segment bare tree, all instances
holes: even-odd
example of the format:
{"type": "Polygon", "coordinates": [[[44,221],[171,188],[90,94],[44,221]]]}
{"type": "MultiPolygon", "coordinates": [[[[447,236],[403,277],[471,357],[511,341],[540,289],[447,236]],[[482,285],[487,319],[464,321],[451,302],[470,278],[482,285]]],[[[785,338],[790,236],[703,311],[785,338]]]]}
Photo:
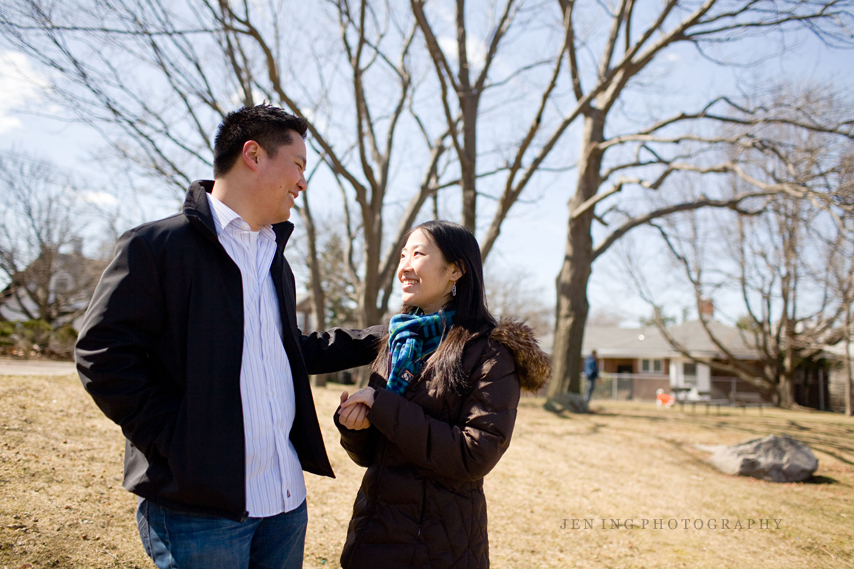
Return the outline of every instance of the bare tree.
{"type": "MultiPolygon", "coordinates": [[[[844,390],[845,415],[850,416],[854,415],[854,378],[852,376],[852,335],[854,335],[854,239],[849,239],[838,248],[839,254],[835,260],[836,264],[832,268],[832,281],[833,289],[839,296],[844,312],[844,322],[842,337],[838,343],[842,345],[844,352],[844,363],[846,379],[844,390]]],[[[849,235],[854,234],[854,227],[849,227],[849,235]]]]}
{"type": "MultiPolygon", "coordinates": [[[[743,101],[717,94],[695,108],[671,108],[633,128],[621,124],[616,109],[626,105],[631,87],[658,74],[653,63],[661,60],[669,47],[689,43],[707,57],[715,44],[735,45],[746,38],[755,38],[772,30],[783,33],[805,28],[833,45],[852,46],[850,2],[755,1],[735,2],[708,0],[701,2],[669,0],[654,7],[634,0],[622,0],[612,3],[599,3],[600,13],[609,23],[605,41],[577,41],[581,34],[572,32],[567,53],[576,105],[566,116],[566,121],[583,120],[577,182],[569,204],[569,217],[563,266],[557,279],[557,319],[550,395],[580,389],[581,345],[589,307],[586,292],[594,261],[630,230],[673,213],[706,207],[733,208],[749,197],[787,189],[778,184],[751,184],[746,194],[716,198],[702,194],[691,200],[677,194],[645,211],[629,207],[621,197],[633,188],[658,196],[670,177],[678,173],[714,174],[732,172],[752,182],[751,173],[730,157],[716,158],[711,153],[725,144],[762,145],[762,126],[784,122],[807,131],[827,131],[851,137],[850,117],[826,126],[795,110],[763,107],[764,101],[743,101]],[[599,220],[609,233],[594,245],[593,222],[599,220]],[[733,127],[730,136],[721,136],[720,124],[733,127]],[[594,51],[599,57],[581,57],[594,51]],[[586,58],[593,69],[582,67],[586,58]]],[[[592,7],[568,0],[558,0],[568,27],[576,26],[579,19],[589,25],[592,7]]]]}
{"type": "MultiPolygon", "coordinates": [[[[700,319],[703,329],[727,360],[709,363],[712,367],[735,375],[774,395],[779,405],[788,409],[795,405],[794,378],[800,362],[821,357],[823,347],[836,342],[845,328],[852,299],[852,209],[840,197],[846,190],[846,150],[837,148],[827,135],[814,135],[804,139],[791,138],[799,132],[788,127],[777,127],[778,143],[788,138],[789,147],[764,145],[743,153],[742,162],[790,190],[767,198],[746,200],[733,210],[700,216],[696,211],[650,224],[657,229],[694,293],[699,313],[701,300],[727,290],[738,293],[745,316],[739,322],[745,344],[757,352],[758,366],[738,360],[705,319],[700,319]]],[[[637,269],[632,272],[644,297],[655,306],[656,324],[674,348],[687,357],[693,357],[671,336],[661,315],[661,306],[637,269]]],[[[733,175],[731,193],[744,194],[743,182],[733,175]]]]}
{"type": "MultiPolygon", "coordinates": [[[[412,8],[432,60],[440,100],[461,173],[464,224],[474,231],[476,216],[484,214],[476,199],[487,194],[480,172],[495,178],[487,187],[498,187],[490,222],[481,242],[482,255],[487,258],[512,207],[541,171],[576,167],[576,184],[569,201],[569,217],[564,262],[557,280],[557,304],[553,377],[548,394],[579,390],[582,337],[588,310],[586,291],[594,261],[630,230],[676,212],[708,207],[735,207],[750,196],[783,191],[783,187],[753,185],[747,195],[722,198],[704,195],[691,200],[677,194],[649,202],[654,206],[643,211],[625,204],[637,201],[638,190],[659,196],[671,177],[686,173],[721,174],[734,171],[749,181],[753,176],[734,159],[720,157],[720,146],[740,140],[745,145],[761,142],[762,125],[789,121],[806,130],[828,130],[850,135],[851,122],[819,124],[807,116],[781,117],[755,100],[716,93],[692,109],[668,107],[656,113],[635,103],[639,90],[662,92],[650,86],[661,78],[660,63],[677,44],[693,45],[705,58],[713,59],[715,45],[728,45],[774,32],[806,30],[839,47],[852,46],[852,2],[755,1],[751,2],[670,0],[662,4],[635,0],[596,2],[558,0],[559,20],[551,19],[545,5],[506,0],[471,7],[463,0],[440,4],[411,0],[412,8]],[[513,51],[506,45],[525,45],[518,37],[536,45],[539,53],[514,70],[523,80],[513,84],[524,104],[514,109],[516,117],[506,125],[514,135],[482,144],[485,116],[483,101],[506,82],[494,62],[512,60],[513,51]],[[580,127],[578,162],[569,165],[561,155],[574,124],[580,127]],[[489,24],[480,36],[471,33],[473,14],[488,13],[489,24]],[[598,221],[609,232],[594,245],[594,221],[598,221]],[[453,41],[442,35],[444,22],[451,19],[455,27],[453,41]],[[472,38],[482,41],[481,59],[473,58],[472,38]],[[719,124],[733,127],[721,137],[719,124]],[[536,35],[550,38],[551,42],[535,42],[536,35]],[[548,33],[542,21],[554,23],[548,33]]],[[[753,63],[743,56],[737,65],[753,63]]]]}
{"type": "MultiPolygon", "coordinates": [[[[416,27],[411,15],[394,13],[386,2],[337,0],[286,7],[277,1],[235,3],[216,0],[165,1],[161,0],[74,0],[60,4],[43,0],[14,0],[0,11],[0,31],[5,42],[50,68],[57,78],[51,88],[53,98],[78,114],[76,118],[102,131],[121,160],[168,184],[176,196],[182,194],[190,181],[211,171],[213,128],[232,107],[269,101],[309,120],[309,140],[341,188],[349,253],[346,268],[358,287],[359,325],[377,322],[386,310],[398,248],[426,200],[438,191],[445,136],[443,128],[422,143],[410,141],[407,168],[423,173],[396,196],[397,223],[387,230],[385,217],[395,158],[403,152],[399,139],[403,129],[421,133],[419,114],[411,103],[415,86],[411,69],[411,50],[416,27]]],[[[309,233],[309,265],[318,263],[311,208],[307,204],[299,211],[309,233]]],[[[322,298],[318,293],[316,312],[322,314],[322,298]]],[[[320,272],[314,266],[310,272],[316,279],[320,272]]]]}
{"type": "MultiPolygon", "coordinates": [[[[627,94],[634,88],[648,88],[658,75],[655,65],[672,45],[691,44],[706,55],[710,46],[752,37],[767,31],[810,30],[826,41],[849,46],[852,0],[753,0],[668,0],[664,4],[627,0],[612,3],[563,0],[551,4],[504,0],[469,7],[463,0],[442,4],[411,0],[406,11],[396,2],[332,0],[283,6],[272,0],[238,3],[220,0],[146,1],[71,0],[61,4],[40,0],[14,0],[0,12],[0,29],[7,43],[53,68],[63,80],[54,85],[54,94],[104,132],[124,131],[118,151],[182,190],[200,167],[210,168],[210,131],[228,108],[268,99],[310,119],[310,139],[341,189],[345,220],[346,269],[358,285],[359,325],[376,322],[388,308],[398,250],[424,204],[444,188],[459,186],[463,193],[463,223],[475,230],[483,195],[495,206],[481,245],[486,260],[512,207],[540,173],[577,167],[577,181],[570,200],[565,260],[558,281],[553,393],[579,389],[581,339],[588,308],[586,289],[594,260],[631,229],[674,212],[703,207],[733,207],[748,197],[673,199],[646,211],[630,211],[622,197],[639,188],[657,193],[676,172],[751,174],[729,159],[712,161],[707,149],[723,142],[713,124],[741,126],[740,141],[753,143],[762,124],[781,120],[771,108],[717,94],[697,107],[626,122],[627,94]],[[581,133],[578,163],[566,159],[573,125],[581,133]],[[594,247],[593,221],[605,223],[611,234],[594,247]],[[472,57],[469,44],[483,45],[481,57],[472,57]],[[447,21],[436,13],[449,6],[454,15],[447,21]],[[473,14],[480,14],[480,33],[472,30],[473,14]],[[290,41],[298,27],[305,42],[290,41]],[[390,212],[398,223],[387,229],[390,212]],[[599,33],[603,15],[608,31],[599,33]]],[[[795,124],[812,129],[829,128],[800,116],[795,124]]],[[[781,191],[780,187],[756,188],[751,195],[781,191]]]]}
{"type": "MultiPolygon", "coordinates": [[[[828,252],[834,256],[828,266],[830,281],[830,290],[840,299],[844,316],[843,333],[839,343],[843,348],[846,380],[844,390],[845,412],[848,417],[854,415],[854,372],[852,364],[852,336],[854,336],[854,216],[848,215],[839,221],[846,232],[848,239],[840,239],[827,247],[828,252]]],[[[839,203],[844,207],[854,206],[854,155],[854,151],[844,155],[840,161],[839,185],[836,193],[839,203]]]]}
{"type": "Polygon", "coordinates": [[[625,316],[613,310],[596,310],[587,318],[587,323],[592,326],[607,327],[617,327],[626,320],[625,316]]]}
{"type": "Polygon", "coordinates": [[[44,161],[31,159],[21,154],[1,153],[0,158],[0,202],[2,206],[2,223],[0,227],[0,268],[8,283],[4,293],[12,302],[9,308],[31,320],[41,320],[52,326],[67,324],[86,309],[89,298],[104,266],[102,262],[84,257],[82,253],[83,229],[91,219],[81,206],[81,193],[71,180],[54,166],[44,161]]]}
{"type": "Polygon", "coordinates": [[[554,310],[549,301],[550,295],[539,289],[533,284],[531,278],[518,268],[510,267],[500,271],[493,268],[487,271],[485,275],[486,288],[490,311],[497,317],[525,321],[531,328],[537,337],[541,339],[549,335],[553,329],[552,325],[554,310]]]}

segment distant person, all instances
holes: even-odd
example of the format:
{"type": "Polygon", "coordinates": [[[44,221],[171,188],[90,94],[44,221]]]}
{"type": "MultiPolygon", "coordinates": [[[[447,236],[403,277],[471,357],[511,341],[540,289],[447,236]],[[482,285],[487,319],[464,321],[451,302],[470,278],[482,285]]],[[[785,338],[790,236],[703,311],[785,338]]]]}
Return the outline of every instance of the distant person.
{"type": "Polygon", "coordinates": [[[82,382],[102,411],[120,426],[126,438],[124,487],[140,497],[136,519],[144,548],[158,568],[205,569],[265,568],[289,569],[302,567],[307,517],[303,471],[333,477],[317,418],[307,374],[327,373],[372,362],[383,330],[363,331],[332,330],[303,336],[297,327],[294,277],[283,252],[294,225],[287,222],[296,197],[306,189],[306,121],[273,106],[261,105],[230,112],[220,125],[214,143],[214,180],[192,182],[181,213],[128,231],[119,239],[116,255],[99,282],[76,344],[76,363],[82,382]]]}
{"type": "Polygon", "coordinates": [[[596,350],[595,349],[585,358],[584,367],[585,375],[588,383],[586,400],[589,405],[599,376],[596,350]]]}
{"type": "Polygon", "coordinates": [[[413,229],[401,254],[397,275],[402,287],[403,309],[389,321],[388,335],[375,362],[369,386],[349,397],[345,391],[336,418],[343,446],[355,463],[367,467],[354,507],[341,559],[343,569],[476,569],[489,567],[486,507],[482,478],[496,465],[508,447],[516,419],[520,390],[537,391],[549,375],[549,363],[528,326],[511,322],[496,323],[486,306],[480,250],[474,235],[458,224],[433,220],[413,229]]]}

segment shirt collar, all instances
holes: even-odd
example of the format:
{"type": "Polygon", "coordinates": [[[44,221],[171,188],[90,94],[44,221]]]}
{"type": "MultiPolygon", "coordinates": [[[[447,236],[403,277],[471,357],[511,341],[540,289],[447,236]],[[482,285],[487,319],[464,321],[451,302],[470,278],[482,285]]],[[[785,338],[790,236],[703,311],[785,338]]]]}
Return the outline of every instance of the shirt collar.
{"type": "MultiPolygon", "coordinates": [[[[225,204],[216,198],[211,193],[206,193],[213,214],[214,222],[218,237],[228,225],[233,224],[236,228],[246,231],[250,231],[249,225],[235,212],[225,204]]],[[[271,225],[264,225],[260,230],[259,235],[274,242],[276,241],[276,237],[271,225]]]]}

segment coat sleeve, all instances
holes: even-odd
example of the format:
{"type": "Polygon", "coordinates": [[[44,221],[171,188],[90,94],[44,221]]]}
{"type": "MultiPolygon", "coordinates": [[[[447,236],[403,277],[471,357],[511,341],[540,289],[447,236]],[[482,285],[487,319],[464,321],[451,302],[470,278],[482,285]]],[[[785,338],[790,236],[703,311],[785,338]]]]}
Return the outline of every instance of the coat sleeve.
{"type": "Polygon", "coordinates": [[[339,431],[341,445],[355,464],[363,467],[367,467],[371,465],[375,459],[377,442],[379,434],[378,430],[373,426],[366,429],[358,430],[352,430],[345,427],[340,423],[338,412],[336,411],[333,418],[335,424],[339,431]]]}
{"type": "Polygon", "coordinates": [[[164,322],[164,302],[156,263],[145,240],[135,232],[127,232],[118,242],[116,256],[102,275],[87,311],[75,349],[76,367],[84,387],[104,414],[119,425],[127,439],[147,457],[154,451],[167,456],[181,399],[174,384],[159,371],[150,355],[158,342],[164,322]]]}
{"type": "Polygon", "coordinates": [[[369,364],[375,359],[384,331],[384,327],[379,325],[362,330],[351,330],[340,328],[334,328],[327,331],[315,332],[308,335],[300,335],[301,351],[309,374],[329,373],[369,364]]]}
{"type": "Polygon", "coordinates": [[[419,405],[385,389],[377,390],[374,403],[367,417],[373,426],[398,448],[403,455],[418,467],[446,478],[473,481],[484,477],[497,463],[508,447],[514,426],[520,394],[520,385],[515,372],[515,362],[508,349],[499,345],[493,345],[492,349],[487,349],[479,365],[472,373],[473,389],[464,402],[458,424],[451,424],[427,415],[419,405]]]}
{"type": "MultiPolygon", "coordinates": [[[[333,420],[340,433],[340,441],[341,445],[345,450],[353,462],[362,467],[368,467],[375,461],[377,445],[380,433],[372,424],[369,428],[360,430],[352,430],[341,425],[338,413],[339,407],[335,412],[333,416],[333,420]]],[[[384,389],[384,380],[380,380],[377,376],[372,376],[369,385],[376,390],[384,389]]]]}

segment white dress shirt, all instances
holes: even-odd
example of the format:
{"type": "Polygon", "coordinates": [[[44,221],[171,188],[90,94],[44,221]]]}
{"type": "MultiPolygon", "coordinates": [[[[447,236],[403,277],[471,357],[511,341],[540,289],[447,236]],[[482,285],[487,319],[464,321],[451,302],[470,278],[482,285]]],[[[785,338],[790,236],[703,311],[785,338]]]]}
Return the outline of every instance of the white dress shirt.
{"type": "Polygon", "coordinates": [[[302,468],[289,436],[295,415],[295,402],[292,373],[282,339],[282,325],[278,302],[270,269],[276,250],[275,234],[270,225],[252,233],[249,226],[239,215],[213,196],[207,194],[219,240],[242,274],[244,317],[244,337],[240,379],[246,453],[246,508],[250,517],[267,517],[290,511],[300,506],[307,496],[302,468]]]}

